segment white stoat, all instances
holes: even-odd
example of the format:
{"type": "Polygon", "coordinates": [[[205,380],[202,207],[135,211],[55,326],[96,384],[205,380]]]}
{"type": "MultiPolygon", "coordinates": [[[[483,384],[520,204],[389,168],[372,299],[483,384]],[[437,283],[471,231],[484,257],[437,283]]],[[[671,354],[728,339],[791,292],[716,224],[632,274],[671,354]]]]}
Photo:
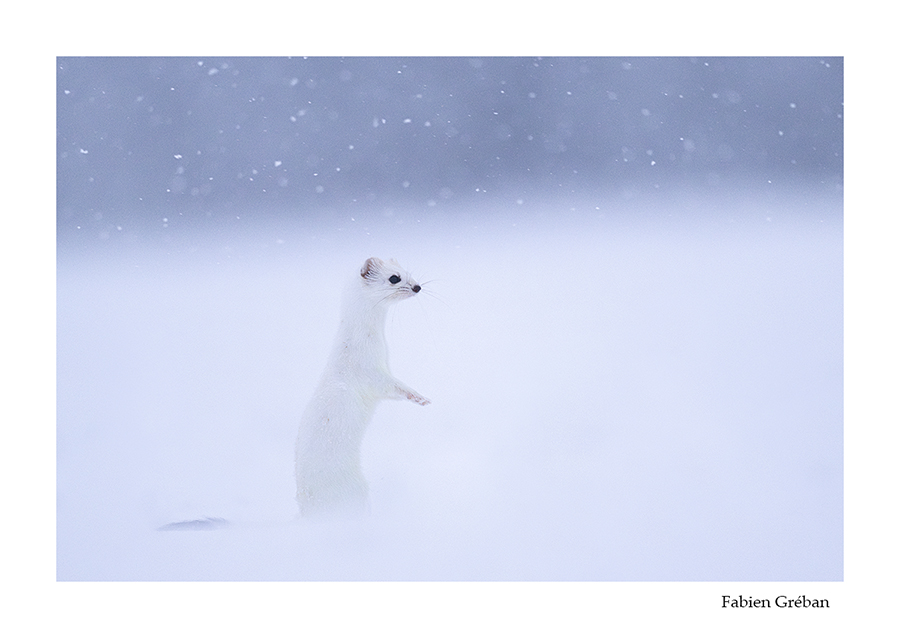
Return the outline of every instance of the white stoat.
{"type": "Polygon", "coordinates": [[[337,338],[317,388],[301,419],[296,445],[296,470],[297,498],[301,515],[328,512],[356,513],[367,510],[368,486],[361,469],[360,450],[365,430],[378,403],[383,399],[407,399],[421,405],[430,404],[429,400],[390,374],[384,330],[386,314],[390,304],[415,296],[422,289],[394,259],[386,262],[374,257],[366,260],[345,293],[337,338]]]}
{"type": "MultiPolygon", "coordinates": [[[[345,293],[342,314],[336,341],[318,386],[301,419],[296,445],[297,498],[301,514],[364,512],[367,507],[368,485],[361,472],[360,449],[363,435],[378,402],[384,399],[407,399],[426,406],[431,401],[392,376],[389,370],[384,330],[387,309],[393,303],[416,295],[422,288],[393,260],[386,262],[374,257],[366,260],[345,293]]],[[[233,526],[229,522],[217,517],[171,523],[157,529],[162,530],[210,530],[233,526]]]]}

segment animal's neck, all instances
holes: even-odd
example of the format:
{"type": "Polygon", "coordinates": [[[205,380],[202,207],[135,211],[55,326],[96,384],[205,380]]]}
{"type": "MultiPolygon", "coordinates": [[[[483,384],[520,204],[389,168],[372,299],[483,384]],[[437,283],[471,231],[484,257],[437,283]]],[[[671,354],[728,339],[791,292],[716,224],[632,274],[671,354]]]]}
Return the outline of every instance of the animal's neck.
{"type": "Polygon", "coordinates": [[[362,333],[383,335],[387,308],[387,304],[379,303],[367,298],[359,292],[354,291],[355,294],[349,294],[345,301],[341,321],[342,329],[358,333],[362,333]]]}
{"type": "Polygon", "coordinates": [[[368,298],[359,291],[351,291],[345,300],[334,356],[342,360],[352,360],[356,364],[381,366],[386,365],[387,354],[384,334],[387,305],[368,298]]]}

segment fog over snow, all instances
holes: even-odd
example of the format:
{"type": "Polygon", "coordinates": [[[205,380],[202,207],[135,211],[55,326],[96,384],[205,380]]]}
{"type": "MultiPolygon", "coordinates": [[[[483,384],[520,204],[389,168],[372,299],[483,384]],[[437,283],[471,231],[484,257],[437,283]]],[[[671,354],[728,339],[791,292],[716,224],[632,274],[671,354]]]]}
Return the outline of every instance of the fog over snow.
{"type": "Polygon", "coordinates": [[[842,66],[841,59],[389,59],[87,59],[58,60],[58,579],[63,580],[839,580],[843,579],[842,66]],[[430,406],[388,401],[380,404],[363,443],[363,467],[371,488],[371,516],[351,521],[296,521],[292,451],[300,416],[322,371],[337,325],[341,290],[369,256],[394,257],[424,286],[424,293],[390,309],[387,336],[394,375],[433,400],[430,406]],[[223,517],[235,525],[214,531],[158,532],[161,524],[204,516],[223,517]]]}

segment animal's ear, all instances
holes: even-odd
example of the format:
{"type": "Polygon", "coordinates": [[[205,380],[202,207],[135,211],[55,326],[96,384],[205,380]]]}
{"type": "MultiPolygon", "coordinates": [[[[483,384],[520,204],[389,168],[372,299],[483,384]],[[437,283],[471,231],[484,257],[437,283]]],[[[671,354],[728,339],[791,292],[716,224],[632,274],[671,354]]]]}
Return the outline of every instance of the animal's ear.
{"type": "Polygon", "coordinates": [[[371,257],[365,261],[361,269],[361,276],[364,278],[372,278],[377,270],[378,271],[383,264],[382,260],[376,257],[371,257]]]}

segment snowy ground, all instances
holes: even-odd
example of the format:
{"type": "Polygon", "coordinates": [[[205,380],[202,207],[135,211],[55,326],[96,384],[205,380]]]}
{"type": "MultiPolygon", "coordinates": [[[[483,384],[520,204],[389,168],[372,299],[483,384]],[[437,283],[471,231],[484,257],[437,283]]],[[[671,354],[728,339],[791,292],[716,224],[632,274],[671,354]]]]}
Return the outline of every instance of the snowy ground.
{"type": "Polygon", "coordinates": [[[800,194],[772,197],[663,198],[653,203],[548,202],[418,217],[407,210],[365,218],[266,224],[209,235],[180,235],[166,247],[141,244],[85,254],[60,248],[58,288],[58,579],[69,580],[842,580],[842,233],[840,196],[800,194]],[[387,329],[394,374],[433,400],[429,407],[391,401],[380,406],[364,443],[363,467],[371,485],[372,516],[359,522],[294,523],[293,444],[297,422],[320,372],[336,327],[340,289],[370,255],[396,258],[434,293],[394,306],[387,329]],[[156,532],[159,524],[207,515],[259,524],[212,532],[156,532]]]}

